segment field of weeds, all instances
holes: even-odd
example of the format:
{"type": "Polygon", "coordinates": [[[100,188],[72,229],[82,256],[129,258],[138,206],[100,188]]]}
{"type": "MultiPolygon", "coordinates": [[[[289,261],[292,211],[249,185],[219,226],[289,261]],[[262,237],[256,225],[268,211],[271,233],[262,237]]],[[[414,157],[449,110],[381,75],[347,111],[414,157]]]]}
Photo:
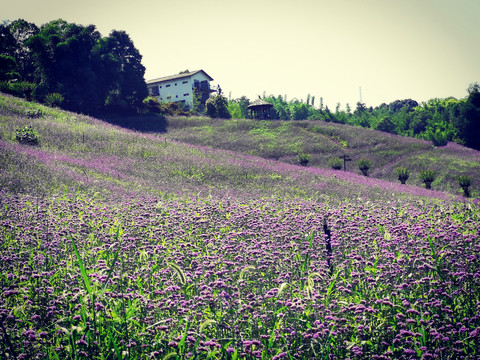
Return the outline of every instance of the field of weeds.
{"type": "Polygon", "coordinates": [[[368,176],[393,182],[398,181],[395,175],[395,167],[408,167],[412,175],[407,183],[422,187],[422,182],[418,177],[420,171],[427,168],[437,172],[438,176],[433,185],[434,189],[459,194],[463,193],[457,182],[457,176],[468,175],[475,179],[472,187],[477,195],[480,184],[480,152],[451,142],[446,147],[433,147],[431,142],[353,126],[311,120],[295,121],[263,121],[239,119],[226,120],[216,119],[170,117],[168,121],[167,132],[163,135],[167,138],[199,145],[204,145],[258,156],[269,159],[273,159],[292,164],[298,164],[297,153],[303,153],[311,155],[309,166],[329,169],[328,161],[333,157],[347,155],[353,160],[346,165],[349,172],[361,174],[356,163],[361,158],[371,159],[372,167],[368,176]]]}
{"type": "Polygon", "coordinates": [[[86,116],[58,111],[8,97],[0,98],[0,358],[5,359],[473,359],[480,358],[480,209],[477,198],[466,199],[453,192],[434,191],[346,172],[296,165],[229,150],[175,141],[163,134],[147,134],[126,130],[86,116]],[[39,136],[39,145],[17,144],[14,129],[32,124],[39,136]]]}

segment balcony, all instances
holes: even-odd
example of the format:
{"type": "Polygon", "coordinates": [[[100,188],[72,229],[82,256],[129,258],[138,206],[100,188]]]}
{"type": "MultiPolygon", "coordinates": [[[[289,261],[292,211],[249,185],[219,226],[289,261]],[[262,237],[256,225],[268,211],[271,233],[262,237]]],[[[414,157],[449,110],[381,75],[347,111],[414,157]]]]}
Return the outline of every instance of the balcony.
{"type": "Polygon", "coordinates": [[[205,92],[209,93],[217,91],[215,89],[211,89],[208,81],[195,81],[193,85],[193,89],[196,89],[201,92],[205,92]]]}

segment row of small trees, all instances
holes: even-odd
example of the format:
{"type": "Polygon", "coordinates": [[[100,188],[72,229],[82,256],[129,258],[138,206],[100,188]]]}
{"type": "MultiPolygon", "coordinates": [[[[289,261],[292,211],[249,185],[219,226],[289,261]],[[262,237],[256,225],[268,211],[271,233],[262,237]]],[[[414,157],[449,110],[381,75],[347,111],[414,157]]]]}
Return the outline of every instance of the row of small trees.
{"type": "MultiPolygon", "coordinates": [[[[425,169],[419,172],[419,179],[425,184],[426,189],[431,189],[431,185],[437,177],[437,173],[429,169],[425,169]]],[[[462,175],[457,177],[458,184],[463,189],[465,197],[470,197],[470,191],[469,189],[472,183],[472,178],[467,175],[462,175]]],[[[405,182],[410,178],[411,172],[407,167],[399,167],[395,169],[395,174],[402,185],[407,183],[405,182]]],[[[371,160],[364,158],[357,161],[357,166],[364,176],[368,176],[368,172],[372,166],[371,160]]],[[[341,170],[344,165],[344,160],[336,157],[328,160],[328,165],[335,170],[341,170]]],[[[299,163],[303,166],[307,166],[312,157],[308,154],[300,153],[297,155],[299,163]]]]}

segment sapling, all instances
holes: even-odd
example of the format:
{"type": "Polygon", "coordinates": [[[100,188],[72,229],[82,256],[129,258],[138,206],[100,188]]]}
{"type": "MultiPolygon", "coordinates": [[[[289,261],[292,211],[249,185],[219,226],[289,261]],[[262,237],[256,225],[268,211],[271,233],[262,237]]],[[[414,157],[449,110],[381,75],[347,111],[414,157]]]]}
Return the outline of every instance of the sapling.
{"type": "Polygon", "coordinates": [[[297,158],[301,166],[307,166],[311,159],[311,155],[309,154],[303,153],[299,153],[298,155],[297,153],[297,158]]]}
{"type": "Polygon", "coordinates": [[[332,169],[337,170],[341,170],[343,165],[343,163],[342,159],[338,158],[331,158],[328,162],[328,164],[332,169]]]}
{"type": "Polygon", "coordinates": [[[357,163],[357,164],[359,168],[362,172],[364,176],[368,176],[368,170],[371,168],[372,164],[370,160],[368,159],[360,159],[357,163]]]}
{"type": "Polygon", "coordinates": [[[401,184],[405,184],[409,177],[410,173],[409,169],[405,167],[398,167],[397,169],[396,167],[395,173],[401,183],[401,184]]]}
{"type": "Polygon", "coordinates": [[[464,196],[466,197],[470,197],[470,193],[469,188],[472,182],[472,178],[467,175],[462,175],[457,178],[459,184],[462,188],[464,192],[464,196]]]}
{"type": "Polygon", "coordinates": [[[424,182],[426,189],[431,189],[431,183],[435,180],[436,176],[436,172],[433,171],[428,169],[426,169],[421,171],[419,176],[422,181],[424,182]]]}

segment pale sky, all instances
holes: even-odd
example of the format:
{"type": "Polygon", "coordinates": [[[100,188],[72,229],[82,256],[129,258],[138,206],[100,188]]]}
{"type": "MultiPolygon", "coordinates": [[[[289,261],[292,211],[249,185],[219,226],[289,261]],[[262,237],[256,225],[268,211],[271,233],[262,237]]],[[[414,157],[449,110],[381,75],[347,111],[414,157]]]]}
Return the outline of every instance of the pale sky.
{"type": "Polygon", "coordinates": [[[420,102],[433,98],[466,97],[469,83],[480,82],[480,0],[201,0],[84,0],[80,1],[60,0],[0,0],[0,20],[14,20],[22,18],[39,26],[60,18],[68,22],[84,25],[94,24],[103,36],[108,36],[113,29],[126,31],[143,57],[142,62],[146,69],[145,80],[175,74],[186,69],[193,70],[204,69],[214,80],[212,85],[220,84],[226,96],[237,98],[245,95],[252,100],[264,93],[306,100],[307,94],[316,97],[315,105],[319,105],[320,96],[332,111],[339,101],[343,110],[348,102],[353,110],[360,99],[360,87],[363,102],[372,107],[395,100],[410,98],[420,102]]]}

